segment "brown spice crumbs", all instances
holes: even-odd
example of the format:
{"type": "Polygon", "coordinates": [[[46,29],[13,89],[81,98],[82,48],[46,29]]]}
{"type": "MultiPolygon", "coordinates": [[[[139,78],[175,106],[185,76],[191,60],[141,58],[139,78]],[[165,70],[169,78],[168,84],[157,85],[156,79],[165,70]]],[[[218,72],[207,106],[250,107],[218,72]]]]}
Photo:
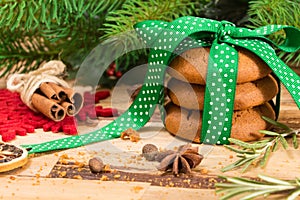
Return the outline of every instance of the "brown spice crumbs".
{"type": "Polygon", "coordinates": [[[140,140],[140,136],[138,132],[131,128],[128,129],[122,132],[120,137],[122,138],[120,139],[126,140],[130,140],[132,142],[138,142],[140,140]]]}
{"type": "Polygon", "coordinates": [[[135,186],[134,185],[133,190],[135,193],[139,193],[142,189],[145,189],[143,187],[139,186],[135,186]]]}
{"type": "Polygon", "coordinates": [[[110,179],[105,175],[101,175],[103,176],[99,179],[102,181],[108,181],[110,179]]]}
{"type": "MultiPolygon", "coordinates": [[[[60,172],[64,171],[68,172],[64,178],[77,178],[87,180],[112,181],[124,181],[131,182],[135,181],[140,182],[147,182],[152,185],[168,187],[193,188],[213,189],[216,182],[222,182],[223,179],[214,176],[210,176],[204,175],[199,172],[194,172],[191,174],[179,174],[179,176],[175,176],[172,174],[164,174],[163,176],[159,173],[155,174],[141,173],[142,172],[136,173],[126,172],[119,170],[111,170],[111,172],[103,172],[95,174],[90,171],[88,165],[85,165],[79,172],[78,168],[72,166],[76,166],[74,162],[70,162],[66,165],[60,162],[58,162],[54,167],[50,173],[49,178],[60,178],[60,172]]],[[[110,167],[115,168],[115,165],[110,167]]]]}
{"type": "Polygon", "coordinates": [[[74,175],[73,178],[76,179],[82,180],[83,179],[82,176],[78,175],[74,175]]]}
{"type": "Polygon", "coordinates": [[[203,167],[200,171],[201,174],[204,175],[208,174],[208,169],[204,168],[203,167]]]}
{"type": "Polygon", "coordinates": [[[67,173],[66,171],[63,171],[59,173],[60,178],[61,177],[65,177],[67,173]]]}
{"type": "Polygon", "coordinates": [[[122,176],[119,174],[118,174],[114,175],[115,180],[116,179],[118,179],[122,176]]]}

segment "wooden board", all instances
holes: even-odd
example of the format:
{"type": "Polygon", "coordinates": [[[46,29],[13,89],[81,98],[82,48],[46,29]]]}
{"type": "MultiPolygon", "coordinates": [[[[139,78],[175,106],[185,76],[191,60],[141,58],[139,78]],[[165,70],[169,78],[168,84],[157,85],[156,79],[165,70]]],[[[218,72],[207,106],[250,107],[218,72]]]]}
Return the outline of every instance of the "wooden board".
{"type": "MultiPolygon", "coordinates": [[[[273,154],[265,168],[252,168],[243,174],[238,170],[222,173],[220,169],[236,160],[235,154],[221,146],[202,145],[192,144],[199,147],[199,153],[203,154],[204,158],[200,165],[194,169],[192,175],[182,175],[175,177],[170,174],[164,174],[157,171],[157,162],[147,161],[140,156],[142,147],[148,143],[153,143],[161,149],[171,149],[187,142],[175,138],[165,131],[159,117],[155,115],[147,125],[139,131],[142,139],[135,143],[118,139],[103,142],[74,149],[39,154],[29,160],[28,164],[21,168],[8,172],[0,174],[0,199],[94,199],[102,197],[112,199],[135,199],[217,199],[214,188],[214,183],[222,180],[217,175],[256,177],[259,173],[285,179],[292,179],[299,177],[300,161],[299,151],[291,148],[286,151],[281,149],[273,154]],[[89,159],[95,156],[101,157],[105,163],[111,165],[112,172],[108,173],[94,174],[90,172],[87,164],[89,159]]],[[[283,90],[281,109],[281,114],[279,120],[296,129],[300,129],[300,112],[287,92],[283,90]]],[[[68,137],[60,133],[54,134],[37,129],[36,133],[23,137],[18,136],[13,143],[20,144],[38,143],[60,138],[68,137]]],[[[103,126],[113,119],[100,119],[98,126],[79,126],[81,134],[103,126]]],[[[110,99],[105,102],[100,102],[105,106],[110,106],[110,99]]],[[[123,110],[129,104],[122,101],[123,110]]]]}

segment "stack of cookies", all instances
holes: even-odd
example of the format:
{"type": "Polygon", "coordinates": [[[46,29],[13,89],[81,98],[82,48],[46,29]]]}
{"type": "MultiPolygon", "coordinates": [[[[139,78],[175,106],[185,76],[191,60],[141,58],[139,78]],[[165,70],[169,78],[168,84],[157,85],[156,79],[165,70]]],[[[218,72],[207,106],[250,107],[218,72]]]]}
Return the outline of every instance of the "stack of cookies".
{"type": "MultiPolygon", "coordinates": [[[[178,56],[170,63],[170,67],[167,71],[170,76],[167,88],[170,101],[166,106],[165,128],[172,134],[185,139],[199,143],[201,138],[202,114],[203,110],[206,76],[210,48],[195,48],[187,51],[178,56]]],[[[266,130],[271,127],[266,121],[261,118],[261,115],[275,120],[275,113],[272,107],[268,102],[274,98],[278,92],[278,85],[276,81],[271,75],[271,70],[262,60],[252,53],[244,49],[238,49],[238,69],[236,90],[235,94],[234,111],[232,121],[231,137],[237,139],[244,141],[250,141],[259,140],[263,135],[258,130],[266,130]]]]}

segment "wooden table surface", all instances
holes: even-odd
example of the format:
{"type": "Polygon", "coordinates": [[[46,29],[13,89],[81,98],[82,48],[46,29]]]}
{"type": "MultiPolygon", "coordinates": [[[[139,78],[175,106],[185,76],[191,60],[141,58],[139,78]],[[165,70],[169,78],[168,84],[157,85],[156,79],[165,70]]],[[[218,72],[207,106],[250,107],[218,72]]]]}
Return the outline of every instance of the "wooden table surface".
{"type": "MultiPolygon", "coordinates": [[[[0,174],[0,199],[107,199],[140,199],[144,200],[157,199],[219,199],[215,192],[214,183],[219,181],[218,175],[235,176],[255,177],[259,174],[267,175],[285,179],[293,179],[300,176],[300,156],[299,151],[291,148],[286,151],[281,149],[273,154],[265,168],[250,168],[247,172],[243,173],[239,170],[222,173],[221,168],[235,161],[235,154],[221,146],[216,146],[192,144],[199,147],[199,153],[203,154],[204,158],[200,165],[194,169],[192,174],[175,177],[169,174],[162,174],[156,170],[157,162],[146,161],[140,154],[143,146],[148,143],[152,143],[163,149],[171,149],[187,142],[175,138],[165,131],[158,117],[154,116],[146,126],[139,131],[142,139],[136,143],[119,139],[99,143],[79,148],[40,154],[31,157],[26,165],[18,169],[0,174]],[[89,159],[95,156],[100,156],[106,164],[109,164],[112,171],[108,173],[94,174],[90,172],[87,164],[89,159]]],[[[300,113],[297,107],[287,92],[283,90],[280,116],[279,121],[283,122],[294,128],[300,129],[300,113]]],[[[20,144],[38,143],[68,136],[60,133],[55,134],[37,129],[36,133],[23,137],[19,137],[11,143],[20,144]]],[[[84,133],[102,126],[113,120],[108,118],[97,121],[97,126],[78,125],[80,133],[84,133]]],[[[111,102],[109,98],[101,103],[106,106],[110,106],[111,102]]],[[[120,104],[128,106],[128,101],[120,104]]]]}

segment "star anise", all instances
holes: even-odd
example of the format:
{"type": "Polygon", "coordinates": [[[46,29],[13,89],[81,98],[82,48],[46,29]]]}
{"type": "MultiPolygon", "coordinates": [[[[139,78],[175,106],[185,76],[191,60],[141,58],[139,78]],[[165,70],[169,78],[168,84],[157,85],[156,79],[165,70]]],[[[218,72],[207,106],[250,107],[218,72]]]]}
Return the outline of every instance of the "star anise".
{"type": "Polygon", "coordinates": [[[186,173],[191,173],[191,169],[197,167],[195,166],[199,165],[203,158],[203,156],[202,155],[198,153],[198,147],[192,147],[189,143],[188,145],[184,145],[179,147],[178,151],[173,151],[173,153],[168,155],[164,158],[162,159],[160,164],[157,168],[162,171],[166,171],[170,170],[175,174],[173,175],[177,175],[181,172],[186,173]]]}

